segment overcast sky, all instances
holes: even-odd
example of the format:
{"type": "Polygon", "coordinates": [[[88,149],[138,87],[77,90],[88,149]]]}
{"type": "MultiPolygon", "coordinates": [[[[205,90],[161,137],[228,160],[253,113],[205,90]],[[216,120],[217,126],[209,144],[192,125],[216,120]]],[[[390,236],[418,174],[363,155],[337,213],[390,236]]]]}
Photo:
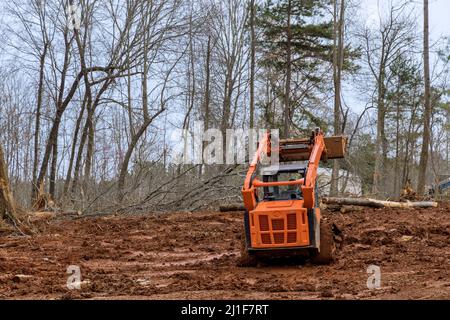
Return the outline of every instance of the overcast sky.
{"type": "MultiPolygon", "coordinates": [[[[442,35],[450,36],[450,0],[429,0],[430,28],[430,32],[432,39],[438,39],[442,35]]],[[[371,17],[376,19],[378,16],[378,5],[383,6],[383,2],[385,4],[389,2],[389,0],[362,0],[362,8],[367,8],[367,12],[371,17]]],[[[417,10],[419,21],[420,26],[424,25],[423,24],[423,0],[414,0],[413,2],[417,10]]]]}
{"type": "Polygon", "coordinates": [[[438,36],[441,34],[450,35],[450,0],[430,0],[430,32],[432,33],[433,37],[438,36]]]}

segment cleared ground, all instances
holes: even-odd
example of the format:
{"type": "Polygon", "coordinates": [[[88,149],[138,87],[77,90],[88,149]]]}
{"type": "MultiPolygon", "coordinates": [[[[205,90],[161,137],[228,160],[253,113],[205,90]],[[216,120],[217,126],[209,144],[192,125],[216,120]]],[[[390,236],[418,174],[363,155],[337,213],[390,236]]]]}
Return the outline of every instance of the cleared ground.
{"type": "Polygon", "coordinates": [[[324,216],[339,226],[344,234],[344,242],[338,252],[338,261],[330,266],[314,266],[309,264],[260,266],[256,268],[241,268],[236,266],[240,247],[242,212],[220,213],[215,212],[135,215],[75,219],[59,219],[40,222],[38,227],[40,231],[31,237],[9,235],[0,233],[0,298],[7,299],[27,298],[48,299],[92,298],[97,299],[450,299],[450,203],[442,203],[438,209],[401,210],[397,209],[370,209],[342,214],[325,212],[324,216]],[[66,272],[68,265],[79,265],[83,282],[80,290],[68,290],[65,285],[69,276],[66,272]],[[381,267],[381,289],[371,291],[367,289],[367,267],[372,264],[381,267]]]}

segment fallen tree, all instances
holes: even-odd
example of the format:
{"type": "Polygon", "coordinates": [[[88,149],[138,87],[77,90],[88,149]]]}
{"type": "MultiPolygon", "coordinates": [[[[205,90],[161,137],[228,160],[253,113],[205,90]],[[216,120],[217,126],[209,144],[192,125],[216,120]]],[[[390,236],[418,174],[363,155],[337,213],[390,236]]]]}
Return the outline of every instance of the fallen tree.
{"type": "Polygon", "coordinates": [[[338,205],[345,206],[343,205],[352,206],[363,206],[379,208],[387,207],[398,208],[424,208],[437,207],[439,203],[431,201],[403,202],[386,201],[374,199],[366,198],[344,198],[324,197],[321,201],[325,204],[338,205]]]}
{"type": "MultiPolygon", "coordinates": [[[[346,207],[346,211],[353,211],[350,209],[357,207],[365,207],[382,208],[386,207],[397,208],[429,208],[438,206],[437,202],[430,201],[402,202],[386,201],[374,199],[366,198],[343,198],[325,197],[321,199],[323,204],[329,205],[335,207],[346,207]]],[[[234,203],[232,204],[224,204],[219,207],[220,212],[239,211],[245,211],[244,204],[234,203]]]]}
{"type": "Polygon", "coordinates": [[[243,204],[235,203],[234,204],[230,204],[220,205],[219,210],[221,212],[238,211],[244,211],[245,209],[244,205],[243,204]]]}

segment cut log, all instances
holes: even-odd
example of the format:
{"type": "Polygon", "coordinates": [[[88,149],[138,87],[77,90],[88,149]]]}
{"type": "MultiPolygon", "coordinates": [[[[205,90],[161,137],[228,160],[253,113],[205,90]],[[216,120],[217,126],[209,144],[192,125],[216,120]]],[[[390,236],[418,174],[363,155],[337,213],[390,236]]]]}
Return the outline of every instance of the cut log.
{"type": "Polygon", "coordinates": [[[56,217],[56,213],[54,212],[46,212],[41,211],[37,212],[30,212],[29,215],[29,220],[30,222],[34,222],[46,220],[50,220],[56,217]]]}
{"type": "Polygon", "coordinates": [[[350,212],[361,211],[365,209],[367,207],[363,206],[349,205],[329,204],[326,204],[322,202],[320,206],[321,210],[326,210],[332,212],[342,212],[340,213],[350,212]]]}
{"type": "Polygon", "coordinates": [[[366,208],[362,206],[348,205],[344,205],[346,206],[341,206],[339,211],[342,213],[352,212],[356,212],[361,211],[365,209],[366,208]]]}
{"type": "MultiPolygon", "coordinates": [[[[366,207],[381,208],[385,207],[400,208],[426,208],[437,207],[439,203],[431,201],[403,202],[386,201],[374,199],[366,198],[342,198],[324,197],[322,199],[322,203],[326,204],[326,209],[330,209],[332,211],[341,211],[342,213],[352,211],[360,211],[362,207],[366,207]]],[[[236,203],[232,204],[221,205],[219,209],[220,212],[241,211],[246,210],[243,204],[236,203]]]]}
{"type": "Polygon", "coordinates": [[[342,205],[342,206],[346,205],[363,206],[379,208],[387,207],[398,208],[424,208],[437,207],[439,203],[431,201],[408,202],[403,202],[385,201],[367,198],[341,198],[323,197],[322,202],[326,204],[342,205]]]}
{"type": "Polygon", "coordinates": [[[328,205],[328,204],[344,206],[354,205],[355,206],[362,206],[380,208],[384,207],[384,205],[376,201],[372,201],[372,199],[354,198],[342,198],[324,197],[323,199],[322,197],[322,202],[328,205]]]}
{"type": "Polygon", "coordinates": [[[244,205],[243,204],[235,203],[236,204],[231,204],[221,205],[219,209],[221,213],[222,212],[239,211],[244,211],[245,209],[244,205]]]}

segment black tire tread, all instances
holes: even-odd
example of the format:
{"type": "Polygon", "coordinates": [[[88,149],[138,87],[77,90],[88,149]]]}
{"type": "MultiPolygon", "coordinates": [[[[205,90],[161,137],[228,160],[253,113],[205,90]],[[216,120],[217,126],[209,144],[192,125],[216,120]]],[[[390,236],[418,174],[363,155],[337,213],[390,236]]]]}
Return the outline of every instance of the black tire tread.
{"type": "Polygon", "coordinates": [[[321,222],[320,229],[320,252],[316,252],[311,258],[311,262],[315,264],[328,264],[332,263],[335,259],[335,253],[336,249],[332,227],[329,223],[321,222]]]}

